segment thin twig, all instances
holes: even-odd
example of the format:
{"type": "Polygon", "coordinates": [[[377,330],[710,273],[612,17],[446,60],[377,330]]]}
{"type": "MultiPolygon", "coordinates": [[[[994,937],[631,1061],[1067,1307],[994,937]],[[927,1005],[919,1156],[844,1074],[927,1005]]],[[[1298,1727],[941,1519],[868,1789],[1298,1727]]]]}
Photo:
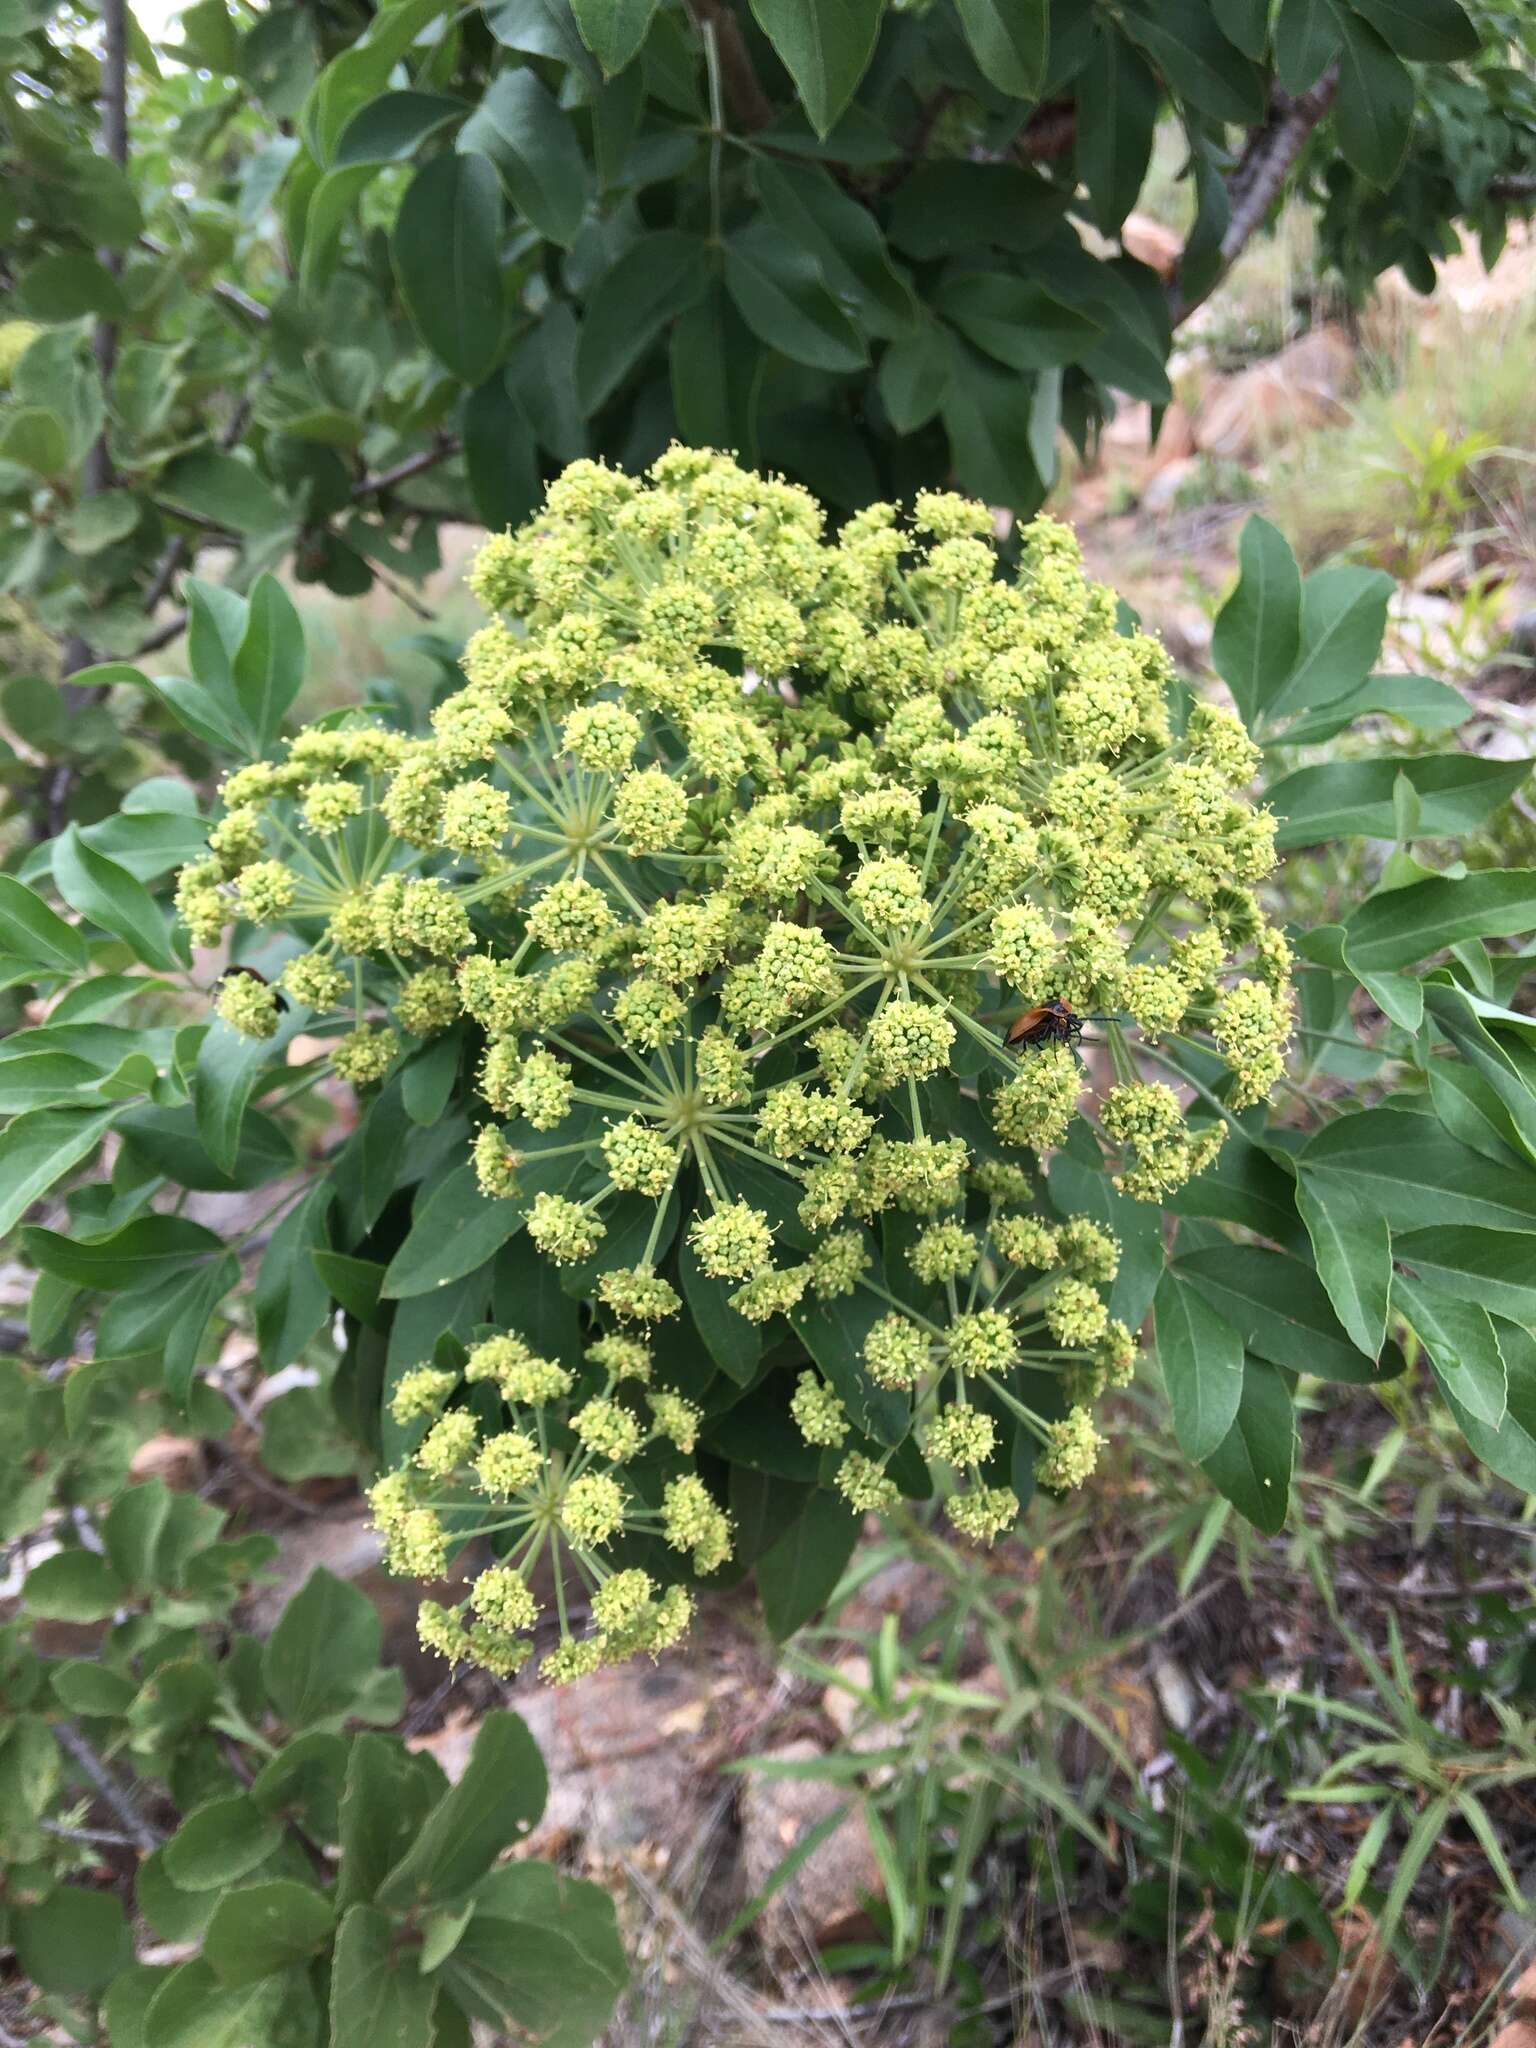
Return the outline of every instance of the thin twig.
{"type": "Polygon", "coordinates": [[[400,484],[431,469],[460,452],[461,442],[457,435],[447,435],[431,448],[403,460],[391,469],[365,476],[353,486],[351,497],[355,501],[391,490],[400,484]]]}
{"type": "Polygon", "coordinates": [[[1199,291],[1186,293],[1177,272],[1169,293],[1172,324],[1179,325],[1211,294],[1267,216],[1309,136],[1330,109],[1339,86],[1339,68],[1335,62],[1308,92],[1294,98],[1277,87],[1264,125],[1253,132],[1227,184],[1229,218],[1221,243],[1220,262],[1199,291]]]}
{"type": "Polygon", "coordinates": [[[78,1728],[70,1721],[54,1723],[54,1733],[59,1743],[121,1822],[133,1845],[146,1854],[156,1849],[162,1838],[141,1816],[126,1789],[117,1780],[78,1728]]]}
{"type": "Polygon", "coordinates": [[[775,121],[776,110],[761,83],[736,15],[719,0],[687,0],[689,11],[701,31],[708,25],[714,29],[726,99],[736,127],[746,133],[757,133],[775,121]]]}
{"type": "MultiPolygon", "coordinates": [[[[219,280],[205,281],[203,288],[211,292],[213,296],[259,325],[270,322],[271,314],[268,308],[235,285],[219,280]]],[[[170,258],[176,254],[169,244],[155,236],[144,234],[138,238],[140,247],[163,258],[170,258]]]]}

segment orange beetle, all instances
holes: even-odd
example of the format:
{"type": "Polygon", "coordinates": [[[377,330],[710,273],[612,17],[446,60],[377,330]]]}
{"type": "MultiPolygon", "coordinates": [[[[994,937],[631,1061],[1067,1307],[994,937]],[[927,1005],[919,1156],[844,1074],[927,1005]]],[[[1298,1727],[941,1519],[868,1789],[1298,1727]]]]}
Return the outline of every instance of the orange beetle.
{"type": "Polygon", "coordinates": [[[1065,1044],[1074,1050],[1080,1044],[1085,1020],[1072,1007],[1065,999],[1053,997],[1024,1011],[1009,1027],[1005,1040],[1007,1046],[1023,1051],[1051,1043],[1065,1044]]]}

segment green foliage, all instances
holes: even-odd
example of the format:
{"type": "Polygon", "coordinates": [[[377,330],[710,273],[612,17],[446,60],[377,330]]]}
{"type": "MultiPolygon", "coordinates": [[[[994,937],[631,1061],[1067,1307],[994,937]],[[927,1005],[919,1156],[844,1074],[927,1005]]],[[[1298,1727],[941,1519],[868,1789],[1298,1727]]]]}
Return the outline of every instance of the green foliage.
{"type": "Polygon", "coordinates": [[[31,1570],[20,1619],[6,1631],[0,1714],[0,1769],[7,1786],[4,1856],[13,1911],[8,1932],[23,1974],[54,2020],[90,2030],[103,2010],[109,2037],[155,2048],[228,2041],[231,2048],[361,2048],[380,2036],[410,2048],[463,2042],[470,2016],[497,2027],[536,2012],[558,2019],[567,2048],[596,2038],[627,1975],[609,1895],[539,1863],[494,1867],[542,1813],[547,1785],[538,1751],[516,1714],[489,1714],[457,1786],[395,1736],[358,1729],[358,1722],[393,1723],[402,1708],[400,1673],[379,1667],[379,1615],[364,1594],[317,1569],[263,1645],[229,1628],[233,1599],[272,1548],[266,1539],[225,1540],[221,1513],[151,1480],[119,1491],[100,1528],[105,1550],[63,1549],[31,1570]],[[81,1881],[79,1800],[97,1795],[143,1858],[115,1891],[81,1881]],[[98,1624],[91,1655],[62,1659],[39,1650],[31,1624],[52,1619],[98,1624]],[[196,1950],[186,1961],[137,1963],[129,1925],[142,1917],[144,1947],[170,1941],[196,1950]]]}
{"type": "MultiPolygon", "coordinates": [[[[235,18],[209,3],[177,46],[130,38],[131,146],[121,167],[95,148],[103,75],[70,14],[31,10],[7,31],[14,85],[0,101],[15,314],[0,331],[0,559],[29,624],[107,659],[132,655],[146,635],[145,606],[179,590],[195,619],[200,600],[178,574],[210,539],[233,546],[241,589],[279,562],[343,595],[434,568],[444,518],[515,525],[554,469],[584,452],[643,466],[677,432],[802,478],[838,509],[952,480],[997,502],[1033,511],[1054,476],[1061,431],[1082,447],[1120,391],[1164,403],[1172,321],[1212,287],[1233,205],[1251,182],[1274,92],[1318,95],[1296,182],[1320,204],[1325,251],[1356,285],[1395,264],[1425,288],[1463,222],[1494,252],[1536,157],[1536,117],[1523,18],[1450,0],[1281,5],[1273,17],[1204,0],[1097,10],[1022,0],[942,0],[918,9],[869,0],[504,0],[462,17],[422,0],[323,21],[285,0],[235,18]],[[1182,127],[1198,220],[1172,289],[1122,251],[1089,252],[1071,219],[1079,209],[1113,239],[1138,198],[1158,120],[1182,127]]],[[[80,773],[120,790],[130,766],[113,720],[98,716],[55,734],[80,773]]],[[[205,739],[221,749],[252,712],[225,683],[205,739]]]]}

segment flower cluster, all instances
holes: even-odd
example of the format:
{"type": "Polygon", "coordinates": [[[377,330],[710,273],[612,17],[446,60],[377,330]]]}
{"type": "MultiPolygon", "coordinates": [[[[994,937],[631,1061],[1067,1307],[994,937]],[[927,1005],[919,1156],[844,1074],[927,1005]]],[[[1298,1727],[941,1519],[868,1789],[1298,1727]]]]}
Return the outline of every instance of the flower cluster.
{"type": "MultiPolygon", "coordinates": [[[[525,529],[487,541],[469,579],[493,616],[464,650],[465,685],[438,704],[422,737],[353,717],[302,731],[282,759],[231,774],[206,858],[181,875],[179,905],[197,943],[214,945],[231,925],[282,926],[298,943],[280,987],[358,1089],[385,1084],[424,1039],[454,1030],[479,1127],[471,1155],[486,1198],[518,1204],[538,1253],[578,1276],[590,1346],[637,1346],[686,1305],[703,1332],[736,1318],[747,1341],[787,1317],[807,1356],[771,1384],[854,1508],[889,1506],[908,1439],[955,1480],[950,1520],[982,1542],[1012,1524],[1020,1450],[1052,1487],[1080,1484],[1097,1452],[1092,1400],[1131,1369],[1132,1338],[1107,1315],[1116,1249],[1087,1219],[1053,1220],[1039,1195],[1039,1164],[1084,1118],[1123,1193],[1157,1202],[1215,1159],[1232,1115],[1275,1084],[1290,1028],[1289,953],[1255,891],[1273,863],[1273,821],[1246,799],[1257,755],[1233,713],[1199,703],[1176,725],[1162,644],[1118,623],[1114,595],[1088,580],[1071,532],[1043,516],[1023,528],[1006,572],[984,507],[950,495],[920,496],[910,522],[875,504],[830,537],[814,499],[711,452],[673,448],[640,480],[587,461],[570,466],[525,529]],[[1020,1051],[1008,1031],[1027,1012],[1047,1016],[1020,1051]],[[1083,1022],[1099,1049],[1090,1069],[1075,1043],[1083,1022]]],[[[562,1633],[555,1671],[665,1640],[686,1604],[643,1572],[606,1570],[600,1552],[622,1529],[701,1530],[685,1547],[698,1570],[727,1554],[720,1511],[688,1460],[704,1423],[664,1422],[665,1362],[642,1403],[579,1379],[545,1399],[543,1439],[511,1398],[506,1437],[540,1446],[523,1484],[499,1487],[516,1462],[450,1389],[410,1468],[385,1479],[376,1505],[402,1568],[429,1571],[449,1528],[488,1526],[575,1562],[590,1591],[595,1634],[562,1633]],[[625,1488],[626,1461],[649,1458],[666,1436],[677,1495],[625,1488]],[[450,1523],[422,1497],[426,1483],[472,1502],[450,1523]]],[[[458,1616],[427,1610],[438,1647],[511,1669],[527,1603],[501,1575],[458,1616]]],[[[275,1032],[279,991],[230,975],[218,1007],[240,1031],[275,1032]]]]}

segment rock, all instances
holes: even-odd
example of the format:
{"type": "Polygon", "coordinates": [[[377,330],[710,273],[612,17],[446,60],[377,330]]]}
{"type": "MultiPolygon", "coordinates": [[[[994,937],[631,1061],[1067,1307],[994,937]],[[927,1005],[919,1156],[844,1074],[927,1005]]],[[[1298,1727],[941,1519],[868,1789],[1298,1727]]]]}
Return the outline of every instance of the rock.
{"type": "MultiPolygon", "coordinates": [[[[870,1935],[873,1930],[865,1901],[882,1896],[879,1868],[863,1821],[856,1806],[772,1897],[757,1922],[760,1938],[769,1950],[800,1949],[807,1939],[818,1948],[870,1935]]],[[[807,1832],[848,1799],[845,1787],[819,1780],[748,1775],[741,1804],[743,1881],[747,1897],[756,1895],[807,1832]]],[[[808,1762],[822,1754],[814,1743],[801,1739],[766,1753],[773,1761],[808,1762]]]]}
{"type": "Polygon", "coordinates": [[[1489,2043],[1489,2048],[1536,2048],[1536,2022],[1528,2018],[1518,2017],[1503,2025],[1489,2043]]]}
{"type": "Polygon", "coordinates": [[[1200,450],[1235,460],[1254,460],[1277,442],[1341,416],[1354,365],[1354,350],[1342,328],[1329,324],[1312,329],[1272,357],[1218,383],[1203,402],[1194,422],[1194,438],[1200,450]]]}
{"type": "Polygon", "coordinates": [[[1450,547],[1435,557],[1421,568],[1414,579],[1414,587],[1420,591],[1440,593],[1464,584],[1468,579],[1471,570],[1466,551],[1460,547],[1450,547]]]}
{"type": "Polygon", "coordinates": [[[898,1615],[901,1635],[908,1638],[930,1624],[953,1605],[954,1589],[951,1580],[938,1568],[903,1555],[871,1575],[841,1607],[837,1615],[838,1626],[853,1636],[875,1632],[887,1614],[898,1615]]]}
{"type": "Polygon", "coordinates": [[[1532,1961],[1510,1985],[1509,1995],[1511,2002],[1517,2005],[1527,2005],[1536,2006],[1536,1961],[1532,1961]]]}
{"type": "Polygon", "coordinates": [[[1121,245],[1127,255],[1151,268],[1166,282],[1171,281],[1177,270],[1184,245],[1180,235],[1145,214],[1133,212],[1124,220],[1120,235],[1121,245]]]}
{"type": "Polygon", "coordinates": [[[1194,454],[1196,450],[1192,415],[1181,399],[1176,396],[1164,410],[1153,452],[1155,466],[1159,467],[1194,454]]]}
{"type": "Polygon", "coordinates": [[[1198,472],[1199,456],[1189,454],[1170,460],[1156,467],[1142,491],[1139,500],[1140,510],[1150,515],[1160,516],[1173,509],[1180,490],[1198,472]]]}

